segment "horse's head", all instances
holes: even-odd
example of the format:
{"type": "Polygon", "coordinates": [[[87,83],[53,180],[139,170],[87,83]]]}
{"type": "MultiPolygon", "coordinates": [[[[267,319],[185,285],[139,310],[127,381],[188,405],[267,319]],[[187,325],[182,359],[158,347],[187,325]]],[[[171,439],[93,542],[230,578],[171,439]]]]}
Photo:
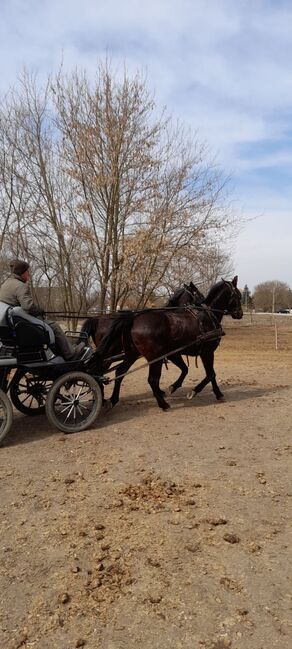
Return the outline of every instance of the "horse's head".
{"type": "Polygon", "coordinates": [[[169,299],[166,306],[171,307],[180,307],[189,305],[193,305],[197,304],[200,300],[204,299],[204,297],[197,288],[191,281],[189,285],[184,284],[182,288],[178,289],[169,299]]]}
{"type": "Polygon", "coordinates": [[[204,301],[205,297],[200,291],[194,284],[192,281],[188,284],[183,284],[183,288],[186,294],[189,298],[188,302],[185,303],[187,304],[189,303],[194,304],[199,304],[203,301],[204,301]]]}
{"type": "Polygon", "coordinates": [[[211,288],[206,299],[206,304],[216,313],[216,317],[220,320],[224,314],[230,315],[235,319],[241,319],[243,315],[241,304],[241,294],[237,287],[238,276],[235,276],[232,281],[222,280],[213,286],[211,288]]]}
{"type": "Polygon", "coordinates": [[[226,286],[229,290],[228,301],[226,308],[226,312],[230,315],[235,319],[241,319],[243,316],[241,301],[241,294],[238,288],[237,289],[238,276],[235,276],[232,281],[227,281],[222,278],[222,281],[226,286]]]}

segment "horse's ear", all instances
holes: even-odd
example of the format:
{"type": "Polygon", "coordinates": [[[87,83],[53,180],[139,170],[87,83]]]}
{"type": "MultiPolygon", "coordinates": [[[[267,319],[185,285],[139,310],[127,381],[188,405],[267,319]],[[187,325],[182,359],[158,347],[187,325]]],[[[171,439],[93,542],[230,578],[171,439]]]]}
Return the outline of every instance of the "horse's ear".
{"type": "Polygon", "coordinates": [[[189,285],[189,288],[193,290],[195,290],[195,286],[192,281],[191,281],[189,285]]]}
{"type": "Polygon", "coordinates": [[[238,281],[238,276],[235,276],[232,281],[232,282],[233,285],[236,289],[238,281]]]}

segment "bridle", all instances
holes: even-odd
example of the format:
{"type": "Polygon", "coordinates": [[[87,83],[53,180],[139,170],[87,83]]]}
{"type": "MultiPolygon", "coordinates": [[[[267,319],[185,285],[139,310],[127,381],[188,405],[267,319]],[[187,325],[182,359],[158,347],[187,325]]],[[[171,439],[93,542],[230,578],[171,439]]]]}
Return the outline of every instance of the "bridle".
{"type": "Polygon", "coordinates": [[[188,294],[192,301],[192,304],[194,304],[196,303],[196,299],[200,299],[200,297],[196,292],[192,292],[185,283],[183,286],[184,290],[184,292],[188,294]]]}
{"type": "MultiPolygon", "coordinates": [[[[235,315],[239,314],[239,308],[240,304],[239,295],[240,295],[238,290],[233,284],[233,283],[222,278],[221,279],[223,284],[228,287],[230,291],[230,295],[229,304],[234,299],[236,303],[235,307],[231,309],[229,305],[228,306],[226,309],[213,308],[210,304],[206,305],[201,305],[205,308],[212,311],[214,316],[216,317],[215,314],[230,315],[235,315]]],[[[221,298],[220,297],[225,289],[223,285],[223,287],[217,298],[221,298]]]]}
{"type": "Polygon", "coordinates": [[[238,290],[233,284],[233,283],[222,278],[221,278],[223,283],[230,289],[231,297],[229,301],[230,303],[233,297],[234,298],[236,305],[232,310],[228,308],[223,311],[223,314],[227,315],[231,315],[235,314],[239,312],[240,302],[240,298],[239,300],[240,295],[238,290]]]}
{"type": "Polygon", "coordinates": [[[202,295],[202,301],[196,304],[196,299],[201,300],[200,296],[195,293],[185,284],[183,286],[183,290],[191,299],[191,304],[188,303],[179,307],[172,307],[174,306],[163,307],[171,309],[180,308],[202,310],[209,312],[211,311],[213,316],[217,322],[216,314],[229,315],[235,315],[239,314],[240,298],[240,294],[237,288],[233,284],[232,282],[221,278],[222,284],[223,284],[222,289],[217,296],[217,298],[220,297],[225,289],[225,286],[227,286],[230,292],[229,305],[233,298],[236,304],[234,308],[231,309],[229,306],[225,309],[213,308],[210,304],[206,304],[202,295]]]}

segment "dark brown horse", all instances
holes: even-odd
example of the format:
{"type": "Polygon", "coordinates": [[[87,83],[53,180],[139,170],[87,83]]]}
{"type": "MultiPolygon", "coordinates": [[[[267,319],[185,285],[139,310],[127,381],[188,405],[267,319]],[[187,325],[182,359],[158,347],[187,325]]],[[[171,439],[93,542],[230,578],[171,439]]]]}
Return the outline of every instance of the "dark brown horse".
{"type": "MultiPolygon", "coordinates": [[[[237,319],[241,319],[243,315],[241,304],[241,295],[237,287],[237,276],[231,281],[222,280],[211,288],[201,308],[186,306],[179,309],[146,310],[141,312],[123,312],[113,321],[110,330],[97,349],[96,356],[102,368],[103,361],[118,344],[125,351],[125,359],[118,369],[118,376],[123,375],[140,356],[144,356],[149,363],[149,373],[148,380],[159,407],[165,410],[170,407],[164,398],[164,393],[159,386],[163,361],[166,357],[174,360],[182,351],[189,356],[200,356],[206,372],[206,378],[193,389],[192,393],[197,395],[210,381],[217,399],[224,397],[217,384],[214,368],[214,352],[218,345],[223,334],[221,324],[223,316],[228,314],[237,319]]],[[[112,399],[118,400],[122,377],[116,380],[112,399]]]]}
{"type": "MultiPolygon", "coordinates": [[[[105,315],[89,318],[83,323],[81,331],[87,333],[88,337],[91,337],[97,348],[111,329],[113,322],[120,319],[122,313],[133,313],[128,311],[112,315],[105,315]]],[[[165,308],[176,308],[188,305],[199,305],[205,300],[204,296],[191,281],[190,284],[185,284],[172,295],[166,303],[165,308]]],[[[177,380],[168,388],[171,393],[175,392],[182,384],[188,372],[188,367],[179,353],[172,356],[169,360],[181,370],[181,373],[177,380]]],[[[124,352],[121,337],[113,338],[108,353],[108,357],[122,356],[124,352]]],[[[110,400],[112,407],[118,402],[121,380],[117,380],[110,400]]],[[[103,371],[111,366],[111,361],[105,360],[103,364],[103,371]]],[[[119,367],[117,367],[116,376],[120,374],[119,367]]],[[[133,364],[137,359],[139,355],[133,358],[133,364]]],[[[149,308],[143,311],[143,313],[148,312],[149,308]]],[[[142,313],[137,310],[137,314],[142,313]]],[[[128,369],[132,366],[129,364],[128,369]]],[[[161,313],[161,309],[157,310],[161,313]]]]}
{"type": "MultiPolygon", "coordinates": [[[[109,331],[113,321],[117,319],[121,312],[117,312],[113,314],[107,314],[96,317],[91,317],[85,320],[80,331],[86,333],[90,339],[90,336],[97,347],[98,347],[104,337],[109,331]]],[[[192,281],[189,285],[184,284],[182,288],[177,289],[173,295],[169,298],[164,307],[180,307],[180,306],[201,304],[205,300],[204,296],[194,284],[192,281]]],[[[137,313],[141,313],[138,310],[137,313]]]]}

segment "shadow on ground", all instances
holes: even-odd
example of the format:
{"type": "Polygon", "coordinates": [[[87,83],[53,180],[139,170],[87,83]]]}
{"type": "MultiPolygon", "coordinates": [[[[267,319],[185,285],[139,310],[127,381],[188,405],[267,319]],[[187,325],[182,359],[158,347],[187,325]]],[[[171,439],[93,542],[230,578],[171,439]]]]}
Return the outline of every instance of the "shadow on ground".
{"type": "MultiPolygon", "coordinates": [[[[132,420],[148,412],[155,412],[163,417],[171,416],[172,410],[180,408],[185,409],[209,408],[216,406],[223,410],[225,405],[266,397],[286,389],[290,386],[272,386],[264,388],[256,387],[246,388],[235,384],[224,388],[225,400],[217,402],[211,391],[207,389],[192,400],[185,398],[188,391],[184,389],[179,391],[174,395],[165,397],[171,407],[167,412],[159,409],[153,396],[147,391],[130,397],[122,398],[118,405],[112,410],[103,409],[96,422],[95,429],[110,427],[119,423],[132,420]]],[[[34,442],[49,437],[62,435],[62,432],[53,428],[44,415],[33,417],[28,417],[20,415],[16,415],[10,432],[3,442],[3,446],[8,447],[34,442]]],[[[78,435],[83,433],[74,433],[78,435]]]]}

